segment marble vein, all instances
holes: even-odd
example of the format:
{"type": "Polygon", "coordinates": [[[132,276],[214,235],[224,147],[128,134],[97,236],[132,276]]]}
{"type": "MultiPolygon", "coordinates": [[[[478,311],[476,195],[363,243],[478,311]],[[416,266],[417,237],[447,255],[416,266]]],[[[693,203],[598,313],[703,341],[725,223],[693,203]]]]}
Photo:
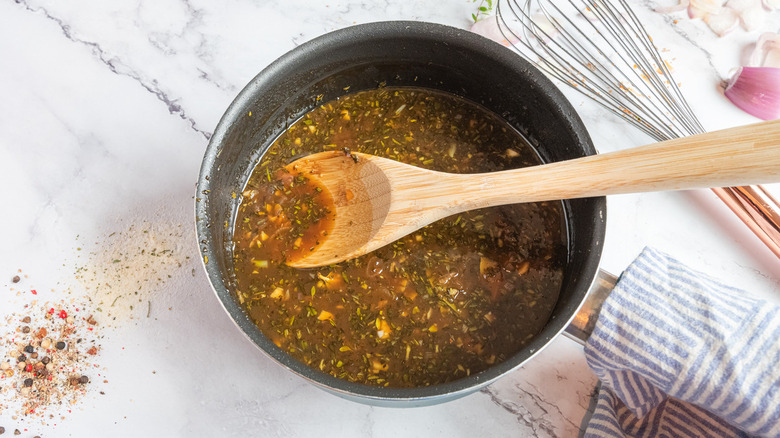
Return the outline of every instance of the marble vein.
{"type": "MultiPolygon", "coordinates": [[[[502,398],[488,387],[479,392],[489,395],[492,402],[509,413],[515,416],[519,423],[532,431],[535,437],[540,437],[540,431],[551,437],[557,438],[558,436],[553,427],[545,420],[538,418],[533,418],[529,410],[524,406],[510,402],[502,398]]],[[[530,397],[534,404],[538,407],[546,414],[548,411],[539,405],[538,398],[530,397]]],[[[520,387],[521,393],[530,394],[520,387]]]]}
{"type": "MultiPolygon", "coordinates": [[[[681,27],[677,25],[677,19],[674,14],[663,14],[657,13],[662,16],[663,20],[668,26],[671,29],[684,40],[690,47],[694,49],[706,59],[709,68],[707,69],[710,73],[712,75],[722,81],[722,79],[715,66],[713,61],[712,54],[699,45],[692,36],[681,27]]],[[[653,1],[644,0],[641,4],[643,7],[654,13],[656,5],[653,1]]]]}
{"type": "MultiPolygon", "coordinates": [[[[170,97],[159,85],[157,79],[146,80],[138,72],[128,65],[124,64],[119,58],[110,55],[102,48],[98,42],[90,41],[79,38],[73,34],[71,27],[62,19],[52,14],[45,8],[32,6],[25,0],[14,0],[29,12],[40,14],[57,25],[68,40],[88,47],[101,63],[108,67],[112,73],[132,79],[144,89],[153,95],[166,106],[171,115],[176,115],[189,124],[191,129],[202,136],[208,141],[213,133],[200,128],[197,123],[174,98],[170,97]]],[[[204,79],[208,78],[207,74],[204,79]]]]}
{"type": "Polygon", "coordinates": [[[543,406],[547,406],[554,410],[557,415],[576,429],[579,429],[579,426],[570,420],[560,409],[556,404],[547,401],[539,395],[543,393],[537,386],[528,381],[527,386],[531,388],[534,392],[531,392],[517,385],[518,390],[526,394],[531,398],[532,398],[536,405],[546,413],[544,414],[548,414],[551,412],[543,406]]]}

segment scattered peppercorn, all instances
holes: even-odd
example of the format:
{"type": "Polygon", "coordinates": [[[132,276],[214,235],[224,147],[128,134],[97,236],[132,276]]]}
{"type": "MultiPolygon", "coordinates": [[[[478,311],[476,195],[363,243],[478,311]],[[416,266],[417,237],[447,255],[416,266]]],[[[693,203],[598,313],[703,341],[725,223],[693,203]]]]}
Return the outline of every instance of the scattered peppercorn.
{"type": "Polygon", "coordinates": [[[14,434],[15,435],[20,435],[21,433],[22,432],[18,430],[20,429],[15,429],[14,434]]]}
{"type": "Polygon", "coordinates": [[[12,282],[14,283],[18,283],[21,279],[20,276],[16,275],[12,278],[12,282]]]}
{"type": "Polygon", "coordinates": [[[0,426],[0,434],[4,434],[5,432],[5,428],[0,426]]]}
{"type": "Polygon", "coordinates": [[[89,378],[85,375],[82,375],[79,379],[79,383],[84,384],[88,383],[89,382],[89,378]]]}
{"type": "MultiPolygon", "coordinates": [[[[55,418],[44,411],[57,405],[72,404],[79,400],[85,393],[81,377],[86,367],[94,366],[95,355],[86,354],[79,346],[101,348],[95,342],[96,327],[87,323],[85,318],[75,316],[82,308],[89,309],[85,304],[73,308],[58,303],[53,306],[49,303],[39,304],[33,302],[25,307],[24,312],[5,316],[0,323],[0,391],[0,411],[14,406],[18,415],[55,418]],[[61,313],[68,316],[63,320],[58,317],[61,313]],[[18,408],[11,401],[19,399],[18,408]]],[[[31,432],[20,429],[22,436],[32,437],[31,432]]],[[[6,427],[10,433],[15,429],[6,427]]]]}

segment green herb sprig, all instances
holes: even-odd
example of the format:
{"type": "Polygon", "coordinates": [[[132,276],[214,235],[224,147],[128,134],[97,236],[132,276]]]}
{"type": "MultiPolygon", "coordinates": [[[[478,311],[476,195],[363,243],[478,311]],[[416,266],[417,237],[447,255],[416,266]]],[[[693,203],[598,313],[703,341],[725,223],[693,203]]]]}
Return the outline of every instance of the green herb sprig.
{"type": "Polygon", "coordinates": [[[492,12],[495,5],[496,0],[472,0],[473,4],[479,1],[479,5],[476,13],[472,13],[472,18],[475,23],[481,18],[488,15],[492,12]]]}

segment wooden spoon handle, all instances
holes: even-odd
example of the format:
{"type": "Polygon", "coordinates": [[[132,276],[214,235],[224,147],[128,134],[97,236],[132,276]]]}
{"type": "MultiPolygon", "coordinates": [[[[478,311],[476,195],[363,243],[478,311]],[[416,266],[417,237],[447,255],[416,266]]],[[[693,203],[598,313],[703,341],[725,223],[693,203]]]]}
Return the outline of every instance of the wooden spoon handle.
{"type": "Polygon", "coordinates": [[[454,207],[453,211],[514,203],[577,198],[618,194],[769,183],[780,181],[780,119],[662,142],[640,147],[544,165],[479,175],[452,175],[453,180],[447,182],[460,187],[451,192],[448,204],[454,207]]]}

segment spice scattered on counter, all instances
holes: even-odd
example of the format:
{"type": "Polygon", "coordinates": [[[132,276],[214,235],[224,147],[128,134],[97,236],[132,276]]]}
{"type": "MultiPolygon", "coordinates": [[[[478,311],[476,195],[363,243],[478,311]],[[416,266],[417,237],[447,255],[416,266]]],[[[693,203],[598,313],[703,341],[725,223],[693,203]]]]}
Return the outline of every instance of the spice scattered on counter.
{"type": "Polygon", "coordinates": [[[185,255],[184,246],[192,240],[182,225],[162,221],[150,222],[146,220],[140,220],[131,224],[126,230],[110,233],[98,242],[94,251],[90,253],[88,263],[76,269],[76,276],[97,307],[97,312],[103,316],[104,323],[109,326],[130,319],[148,317],[152,317],[151,298],[173,278],[177,271],[186,272],[180,268],[190,262],[190,257],[185,255]]]}
{"type": "Polygon", "coordinates": [[[70,298],[56,302],[40,302],[34,300],[23,306],[22,313],[12,313],[6,316],[0,331],[0,414],[7,409],[14,411],[13,419],[20,418],[22,422],[37,418],[44,423],[59,421],[87,392],[93,379],[100,376],[97,361],[101,348],[99,330],[101,326],[93,314],[87,299],[82,302],[70,298]],[[61,319],[62,314],[69,315],[61,319]]]}
{"type": "Polygon", "coordinates": [[[12,282],[15,283],[19,283],[21,279],[19,275],[15,275],[12,279],[12,282]]]}

